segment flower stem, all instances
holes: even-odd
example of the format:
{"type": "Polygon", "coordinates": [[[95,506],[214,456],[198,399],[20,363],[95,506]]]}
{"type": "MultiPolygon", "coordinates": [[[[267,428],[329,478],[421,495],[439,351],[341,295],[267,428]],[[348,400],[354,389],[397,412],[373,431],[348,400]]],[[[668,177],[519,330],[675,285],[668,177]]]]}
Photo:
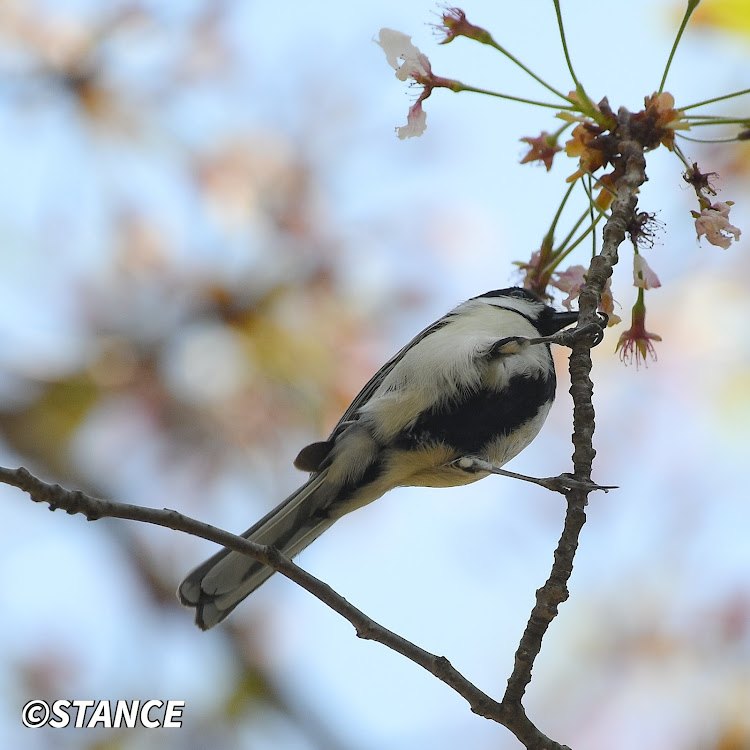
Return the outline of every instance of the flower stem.
{"type": "Polygon", "coordinates": [[[750,93],[750,89],[745,89],[740,91],[716,97],[680,108],[683,112],[687,110],[720,101],[736,97],[750,93]]]}
{"type": "Polygon", "coordinates": [[[699,143],[730,143],[739,141],[737,137],[726,138],[706,139],[702,139],[689,137],[684,135],[680,133],[675,134],[682,139],[692,142],[699,143]]]}
{"type": "Polygon", "coordinates": [[[580,217],[569,233],[553,254],[553,259],[544,269],[544,273],[551,273],[559,264],[576,247],[594,230],[598,222],[603,218],[608,219],[609,215],[597,204],[592,195],[591,188],[588,189],[581,180],[584,191],[587,195],[590,204],[580,217]],[[580,226],[587,217],[592,217],[591,223],[576,241],[568,247],[568,244],[580,226]],[[591,213],[594,208],[599,214],[594,218],[591,213]]]}
{"type": "Polygon", "coordinates": [[[477,93],[504,99],[532,105],[536,106],[561,110],[569,110],[573,111],[577,108],[572,105],[563,105],[547,103],[516,96],[508,95],[467,85],[455,80],[449,88],[456,93],[463,91],[477,93]]]}
{"type": "Polygon", "coordinates": [[[542,274],[550,274],[559,266],[560,262],[592,232],[602,217],[607,218],[607,214],[601,214],[595,218],[592,222],[576,241],[568,247],[566,247],[581,225],[589,215],[588,207],[582,214],[572,229],[557,249],[553,251],[551,259],[542,270],[542,274]]]}
{"type": "Polygon", "coordinates": [[[587,217],[588,208],[580,217],[563,241],[555,251],[556,266],[560,257],[565,257],[561,255],[565,250],[566,247],[580,226],[587,217]]]}
{"type": "MultiPolygon", "coordinates": [[[[591,173],[586,173],[589,180],[589,184],[588,186],[581,181],[582,186],[587,196],[590,205],[590,209],[595,209],[602,216],[608,220],[609,216],[604,209],[602,209],[596,201],[593,195],[593,188],[591,183],[592,177],[591,173]]],[[[617,196],[611,189],[604,185],[600,185],[603,190],[606,190],[615,197],[617,196]]]]}
{"type": "Polygon", "coordinates": [[[658,92],[660,94],[663,92],[667,76],[669,71],[677,48],[680,42],[687,24],[693,12],[701,0],[688,0],[687,7],[667,61],[658,92]]]}
{"type": "Polygon", "coordinates": [[[688,119],[691,120],[690,124],[691,128],[710,125],[725,125],[738,124],[743,125],[750,121],[750,117],[740,118],[734,118],[710,117],[700,118],[700,121],[694,121],[694,116],[688,119]]]}
{"type": "Polygon", "coordinates": [[[563,25],[560,5],[559,0],[554,0],[555,7],[559,31],[564,54],[569,71],[577,89],[581,87],[574,71],[567,47],[566,37],[563,25]]]}
{"type": "MultiPolygon", "coordinates": [[[[594,219],[594,220],[578,238],[558,256],[556,256],[555,267],[577,247],[595,228],[597,223],[606,215],[601,214],[594,219]]],[[[588,212],[588,211],[583,215],[582,219],[585,219],[588,212]]],[[[577,225],[580,225],[580,220],[577,225]]]]}
{"type": "Polygon", "coordinates": [[[575,186],[575,182],[571,183],[562,200],[546,236],[551,239],[554,235],[557,225],[566,204],[575,186]]]}
{"type": "Polygon", "coordinates": [[[552,134],[552,137],[556,142],[562,134],[566,130],[574,123],[571,122],[567,122],[563,124],[564,125],[552,134]]]}
{"type": "Polygon", "coordinates": [[[554,0],[555,9],[562,46],[568,69],[574,82],[580,105],[577,109],[590,117],[599,123],[599,111],[591,101],[577,77],[574,70],[567,46],[567,42],[562,19],[560,4],[559,0],[554,0]]]}
{"type": "Polygon", "coordinates": [[[488,37],[485,43],[500,52],[535,80],[552,93],[566,101],[569,101],[568,97],[553,87],[532,71],[517,58],[494,40],[488,33],[488,37]]]}
{"type": "Polygon", "coordinates": [[[685,156],[679,146],[675,143],[673,147],[674,152],[683,163],[687,169],[691,169],[691,164],[689,160],[685,156]]]}

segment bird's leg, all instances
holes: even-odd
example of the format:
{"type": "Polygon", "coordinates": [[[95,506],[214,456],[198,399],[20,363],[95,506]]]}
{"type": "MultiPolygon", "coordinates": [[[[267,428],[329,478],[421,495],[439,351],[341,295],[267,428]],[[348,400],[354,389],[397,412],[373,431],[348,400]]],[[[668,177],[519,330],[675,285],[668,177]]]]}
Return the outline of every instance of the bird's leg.
{"type": "Polygon", "coordinates": [[[590,491],[601,490],[606,493],[611,489],[617,489],[617,486],[601,486],[592,482],[579,480],[569,474],[562,474],[556,477],[539,478],[531,477],[502,469],[481,458],[474,456],[465,456],[454,460],[448,465],[470,473],[484,472],[508,477],[534,483],[547,489],[565,494],[572,489],[581,489],[590,491]]]}
{"type": "Polygon", "coordinates": [[[588,324],[579,328],[572,328],[561,331],[553,335],[528,339],[528,344],[552,343],[564,346],[571,347],[573,343],[579,339],[588,338],[591,340],[591,346],[594,347],[601,343],[604,337],[604,331],[608,324],[609,318],[606,313],[599,312],[597,321],[588,324]]]}

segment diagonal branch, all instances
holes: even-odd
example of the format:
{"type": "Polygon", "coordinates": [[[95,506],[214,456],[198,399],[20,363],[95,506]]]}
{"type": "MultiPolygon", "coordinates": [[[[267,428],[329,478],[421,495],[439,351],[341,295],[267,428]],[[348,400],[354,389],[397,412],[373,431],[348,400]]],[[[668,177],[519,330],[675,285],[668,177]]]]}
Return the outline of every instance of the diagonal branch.
{"type": "Polygon", "coordinates": [[[474,713],[502,724],[515,734],[526,747],[536,750],[565,750],[567,749],[542,734],[523,713],[506,707],[483,692],[452,666],[447,658],[430,653],[381,625],[350,603],[328,585],[307,572],[272,547],[251,542],[239,536],[189,517],[170,509],[156,509],[92,497],[80,491],[68,490],[57,484],[49,484],[35,477],[24,468],[10,469],[0,467],[0,482],[16,487],[27,493],[34,502],[46,503],[52,511],[60,509],[71,515],[81,514],[91,521],[109,517],[131,520],[157,525],[203,538],[261,561],[305,589],[352,624],[358,637],[378,642],[404,656],[436,677],[450,687],[468,702],[474,713]]]}

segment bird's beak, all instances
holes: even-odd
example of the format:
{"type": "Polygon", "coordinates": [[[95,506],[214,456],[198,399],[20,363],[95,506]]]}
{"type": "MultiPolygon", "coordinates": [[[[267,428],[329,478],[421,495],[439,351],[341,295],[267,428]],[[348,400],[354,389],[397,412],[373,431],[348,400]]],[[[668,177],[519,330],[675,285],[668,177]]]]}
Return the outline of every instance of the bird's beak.
{"type": "Polygon", "coordinates": [[[576,322],[577,322],[579,315],[578,311],[569,311],[561,312],[555,311],[544,323],[544,331],[540,331],[544,335],[551,335],[576,322]]]}

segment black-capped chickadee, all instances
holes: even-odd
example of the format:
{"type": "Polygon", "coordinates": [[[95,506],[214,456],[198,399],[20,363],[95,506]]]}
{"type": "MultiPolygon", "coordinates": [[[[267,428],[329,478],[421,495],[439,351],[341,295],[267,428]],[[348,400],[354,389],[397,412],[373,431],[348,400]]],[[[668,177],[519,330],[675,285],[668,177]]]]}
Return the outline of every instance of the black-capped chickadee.
{"type": "MultiPolygon", "coordinates": [[[[327,439],[301,449],[294,466],[311,474],[308,481],[242,535],[255,543],[274,546],[290,558],[298,554],[343,515],[369,503],[398,486],[448,487],[468,484],[489,475],[489,468],[502,466],[530,444],[543,425],[555,396],[556,378],[549,343],[528,344],[533,338],[550,336],[577,320],[578,312],[558,312],[521,287],[491,291],[462,303],[418,334],[374,375],[352,402],[327,439]]],[[[223,549],[192,571],[181,584],[177,594],[184,605],[196,608],[196,624],[204,630],[220,622],[245,598],[273,574],[274,570],[236,551],[223,549]]]]}

